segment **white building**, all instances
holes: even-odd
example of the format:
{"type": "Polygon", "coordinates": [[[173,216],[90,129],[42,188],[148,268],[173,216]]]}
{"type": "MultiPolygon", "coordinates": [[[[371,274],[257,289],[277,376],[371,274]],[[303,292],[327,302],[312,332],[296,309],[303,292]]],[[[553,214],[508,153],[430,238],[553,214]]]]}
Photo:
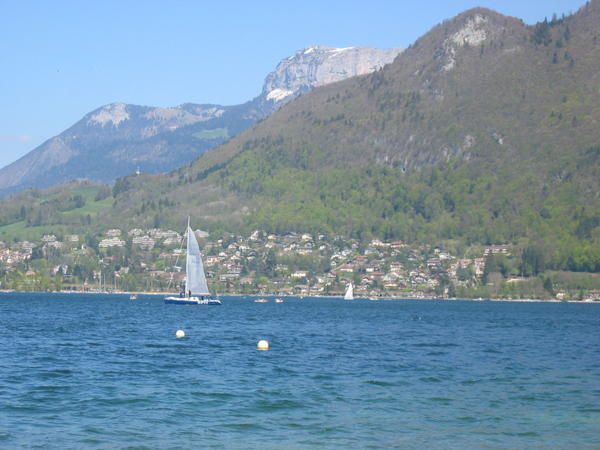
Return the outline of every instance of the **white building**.
{"type": "Polygon", "coordinates": [[[113,237],[111,238],[103,239],[99,244],[99,248],[112,248],[114,247],[121,248],[125,246],[125,241],[120,239],[117,237],[113,237]]]}
{"type": "Polygon", "coordinates": [[[122,232],[121,231],[120,229],[110,229],[106,232],[106,236],[109,238],[113,238],[120,237],[122,232]]]}

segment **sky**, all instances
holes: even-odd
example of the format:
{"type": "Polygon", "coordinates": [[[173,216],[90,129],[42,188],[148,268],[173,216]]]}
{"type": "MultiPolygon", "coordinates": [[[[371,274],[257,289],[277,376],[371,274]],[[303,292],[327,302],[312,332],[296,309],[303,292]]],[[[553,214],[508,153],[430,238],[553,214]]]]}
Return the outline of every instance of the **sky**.
{"type": "Polygon", "coordinates": [[[534,23],[552,15],[574,12],[584,4],[585,0],[388,0],[276,1],[124,0],[83,1],[77,0],[0,0],[0,168],[19,158],[49,138],[58,134],[98,107],[115,101],[154,106],[175,106],[185,102],[229,104],[243,103],[259,94],[265,77],[282,59],[305,47],[318,44],[337,47],[362,46],[385,48],[406,47],[438,23],[472,7],[483,6],[534,23]]]}

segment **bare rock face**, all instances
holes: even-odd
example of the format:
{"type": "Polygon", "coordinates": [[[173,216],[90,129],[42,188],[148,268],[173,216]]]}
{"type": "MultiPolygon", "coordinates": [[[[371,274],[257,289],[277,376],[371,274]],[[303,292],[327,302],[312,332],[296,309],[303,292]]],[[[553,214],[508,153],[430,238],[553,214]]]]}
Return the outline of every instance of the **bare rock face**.
{"type": "Polygon", "coordinates": [[[269,74],[265,81],[262,94],[266,100],[274,102],[287,102],[299,94],[320,86],[344,80],[348,78],[373,72],[390,63],[401,53],[402,49],[382,49],[351,47],[343,48],[336,48],[321,46],[312,46],[299,51],[294,55],[280,62],[274,71],[269,74]]]}

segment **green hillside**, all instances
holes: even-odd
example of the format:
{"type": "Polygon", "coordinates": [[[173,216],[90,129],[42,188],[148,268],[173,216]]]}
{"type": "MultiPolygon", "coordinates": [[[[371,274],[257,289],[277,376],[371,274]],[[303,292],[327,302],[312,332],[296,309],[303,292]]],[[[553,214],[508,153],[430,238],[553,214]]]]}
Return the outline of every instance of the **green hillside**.
{"type": "MultiPolygon", "coordinates": [[[[585,270],[599,270],[600,160],[600,95],[597,77],[600,72],[600,6],[596,0],[573,16],[527,27],[521,21],[482,9],[474,9],[440,25],[412,45],[390,65],[375,74],[320,88],[296,100],[257,126],[171,176],[154,181],[153,191],[176,203],[175,208],[161,208],[160,217],[167,221],[193,211],[206,226],[257,227],[275,231],[308,230],[366,238],[373,236],[418,241],[459,240],[465,244],[510,242],[542,248],[552,267],[585,270]],[[456,36],[463,37],[464,43],[455,45],[456,36]],[[481,41],[476,45],[468,44],[468,39],[481,41]]],[[[119,197],[116,208],[122,211],[149,200],[147,183],[138,188],[119,197]]],[[[138,209],[138,221],[146,213],[138,209]]]]}
{"type": "Polygon", "coordinates": [[[88,232],[93,222],[98,225],[102,222],[98,218],[99,214],[111,209],[113,201],[110,187],[86,183],[73,183],[44,191],[36,190],[28,190],[1,202],[0,227],[0,240],[35,240],[46,234],[67,234],[75,232],[88,232]]]}

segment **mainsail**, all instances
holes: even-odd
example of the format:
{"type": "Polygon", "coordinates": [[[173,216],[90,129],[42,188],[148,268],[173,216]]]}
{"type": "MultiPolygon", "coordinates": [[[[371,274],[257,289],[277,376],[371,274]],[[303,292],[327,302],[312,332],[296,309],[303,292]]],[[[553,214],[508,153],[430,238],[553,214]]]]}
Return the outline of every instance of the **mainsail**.
{"type": "Polygon", "coordinates": [[[188,223],[187,235],[188,235],[187,243],[186,280],[186,293],[190,292],[194,295],[206,296],[210,295],[205,275],[199,247],[195,234],[188,223]]]}
{"type": "Polygon", "coordinates": [[[347,300],[353,300],[353,286],[350,282],[345,293],[344,299],[347,300]]]}

